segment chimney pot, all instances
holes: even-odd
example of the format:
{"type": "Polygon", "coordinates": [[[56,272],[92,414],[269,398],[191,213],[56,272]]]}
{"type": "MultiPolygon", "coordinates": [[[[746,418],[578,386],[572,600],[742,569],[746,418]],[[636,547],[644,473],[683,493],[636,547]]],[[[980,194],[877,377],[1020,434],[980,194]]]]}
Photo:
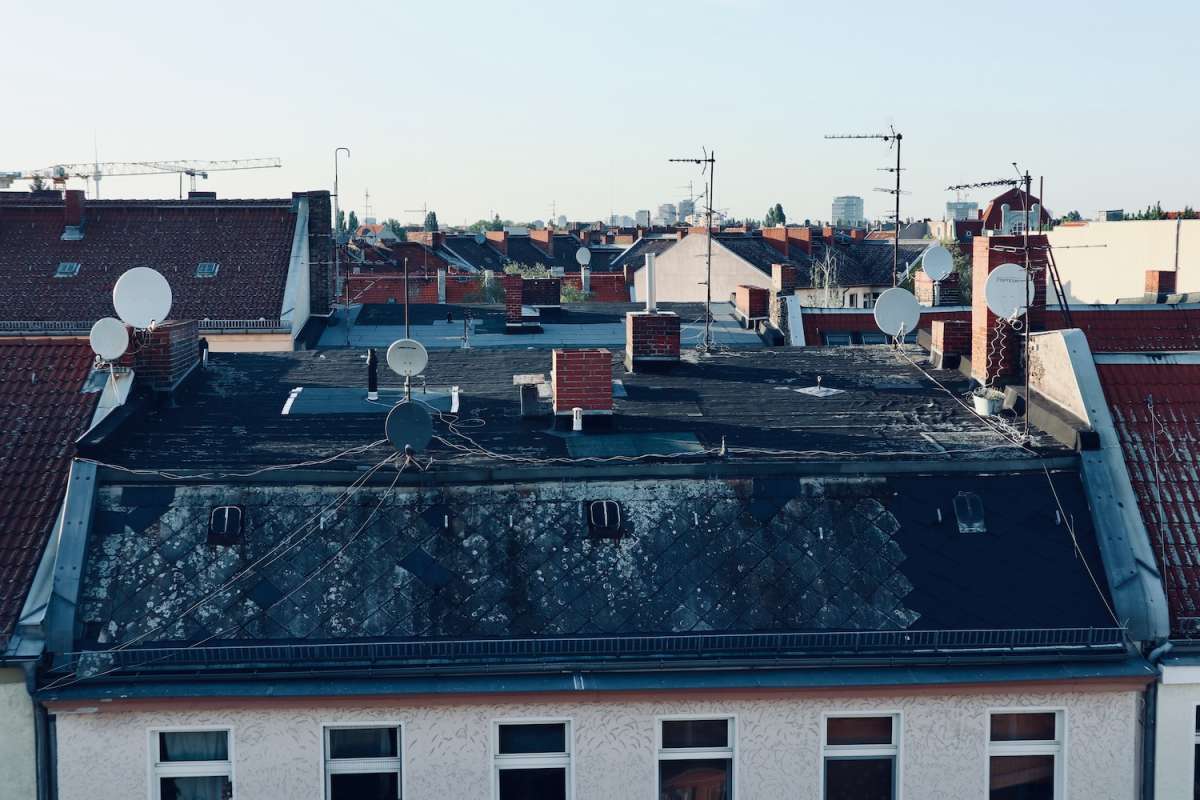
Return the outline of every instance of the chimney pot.
{"type": "Polygon", "coordinates": [[[586,415],[611,415],[613,407],[612,392],[612,356],[609,350],[600,348],[572,350],[556,349],[552,351],[552,365],[551,380],[554,414],[559,415],[573,414],[577,406],[586,415]]]}
{"type": "Polygon", "coordinates": [[[1177,289],[1176,279],[1178,274],[1174,271],[1160,270],[1146,270],[1145,275],[1145,294],[1150,295],[1160,295],[1176,293],[1177,289]]]}

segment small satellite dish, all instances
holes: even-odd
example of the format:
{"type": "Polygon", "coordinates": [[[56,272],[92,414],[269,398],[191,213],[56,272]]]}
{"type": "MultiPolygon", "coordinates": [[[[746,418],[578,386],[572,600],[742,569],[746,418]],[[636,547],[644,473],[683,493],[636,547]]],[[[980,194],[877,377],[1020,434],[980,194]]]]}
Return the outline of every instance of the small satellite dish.
{"type": "Polygon", "coordinates": [[[996,268],[988,277],[985,288],[985,297],[988,308],[997,316],[1007,320],[1014,319],[1024,313],[1032,295],[1032,285],[1027,279],[1026,269],[1017,264],[1006,264],[996,268]]]}
{"type": "Polygon", "coordinates": [[[476,233],[474,236],[474,240],[476,244],[482,245],[486,240],[486,236],[482,233],[476,233]]]}
{"type": "Polygon", "coordinates": [[[953,257],[949,250],[939,244],[927,249],[922,257],[922,268],[925,274],[931,281],[938,282],[945,279],[951,274],[953,267],[953,257]]]}
{"type": "Polygon", "coordinates": [[[170,312],[172,301],[172,294],[170,286],[166,279],[156,270],[145,267],[135,267],[122,274],[115,284],[113,291],[113,303],[118,316],[126,323],[136,328],[149,328],[152,324],[164,321],[170,312]]]}
{"type": "Polygon", "coordinates": [[[410,339],[401,339],[394,342],[389,346],[386,357],[389,367],[398,374],[405,377],[410,377],[420,374],[428,364],[428,355],[426,349],[420,342],[410,339]]]}
{"type": "Polygon", "coordinates": [[[909,334],[915,331],[919,322],[921,307],[914,295],[903,288],[895,287],[885,291],[877,298],[874,308],[874,318],[879,329],[888,335],[895,337],[909,334]]]}
{"type": "Polygon", "coordinates": [[[128,332],[124,323],[116,318],[106,317],[99,320],[92,326],[89,336],[91,347],[96,354],[106,361],[111,361],[121,357],[127,351],[129,342],[128,332]]]}
{"type": "Polygon", "coordinates": [[[591,259],[591,254],[589,249],[585,247],[580,247],[576,252],[575,257],[580,266],[585,266],[589,264],[591,259]]]}
{"type": "Polygon", "coordinates": [[[428,446],[433,434],[432,420],[429,411],[418,403],[407,401],[394,406],[387,416],[385,424],[385,433],[388,440],[398,451],[405,452],[410,448],[414,451],[422,451],[428,446]]]}

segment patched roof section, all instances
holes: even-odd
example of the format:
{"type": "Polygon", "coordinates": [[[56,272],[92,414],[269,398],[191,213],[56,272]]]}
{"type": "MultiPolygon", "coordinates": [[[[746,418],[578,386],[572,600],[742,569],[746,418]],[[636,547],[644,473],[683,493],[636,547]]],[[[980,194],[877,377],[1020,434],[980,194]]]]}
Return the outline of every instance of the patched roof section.
{"type": "Polygon", "coordinates": [[[1200,460],[1200,364],[1121,364],[1097,363],[1097,370],[1113,417],[1139,507],[1162,572],[1172,620],[1172,635],[1191,638],[1200,637],[1200,474],[1196,471],[1200,460]]]}
{"type": "Polygon", "coordinates": [[[60,508],[76,439],[88,427],[98,394],[81,392],[90,373],[93,355],[86,341],[59,339],[0,339],[0,472],[0,651],[5,645],[15,623],[60,508]]]}
{"type": "MultiPolygon", "coordinates": [[[[131,487],[100,490],[79,612],[96,648],[122,643],[264,641],[640,635],[723,632],[944,630],[1110,627],[1106,611],[1077,556],[1041,473],[931,481],[926,478],[763,478],[727,481],[589,482],[463,487],[438,491],[363,489],[333,513],[316,513],[338,498],[338,488],[131,487]],[[205,545],[210,508],[232,502],[245,508],[245,543],[231,548],[205,545]],[[619,502],[624,522],[620,540],[588,538],[587,503],[598,498],[619,502]],[[956,491],[976,492],[985,508],[987,533],[959,534],[951,507],[956,491]],[[1020,592],[1013,592],[1012,575],[1023,575],[1020,592]],[[210,595],[195,612],[183,612],[210,595]]],[[[1100,568],[1082,489],[1076,474],[1059,474],[1055,481],[1090,567],[1100,568]]]]}

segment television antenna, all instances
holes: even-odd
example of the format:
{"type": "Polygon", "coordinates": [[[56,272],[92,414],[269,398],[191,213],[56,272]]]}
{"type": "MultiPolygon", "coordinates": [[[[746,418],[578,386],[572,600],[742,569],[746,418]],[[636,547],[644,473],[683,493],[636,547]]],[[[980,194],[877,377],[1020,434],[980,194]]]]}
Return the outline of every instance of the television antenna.
{"type": "Polygon", "coordinates": [[[894,145],[896,156],[896,162],[895,167],[888,167],[878,168],[882,171],[895,172],[895,188],[879,190],[893,194],[895,198],[895,230],[893,254],[893,287],[898,285],[899,244],[901,223],[900,214],[901,176],[901,146],[903,134],[895,130],[894,126],[889,125],[890,133],[856,134],[837,134],[825,135],[825,139],[829,140],[840,139],[868,139],[884,141],[890,146],[894,145]]]}
{"type": "Polygon", "coordinates": [[[709,152],[702,146],[702,158],[668,158],[670,163],[686,163],[702,165],[701,176],[707,176],[705,211],[706,215],[706,295],[704,340],[701,347],[702,352],[709,353],[714,349],[711,329],[712,317],[711,309],[712,299],[712,284],[711,277],[712,255],[713,205],[713,178],[715,170],[715,151],[709,152]]]}
{"type": "Polygon", "coordinates": [[[422,207],[418,209],[404,209],[404,213],[420,213],[422,216],[422,225],[425,219],[428,215],[428,207],[427,202],[423,202],[422,207]]]}

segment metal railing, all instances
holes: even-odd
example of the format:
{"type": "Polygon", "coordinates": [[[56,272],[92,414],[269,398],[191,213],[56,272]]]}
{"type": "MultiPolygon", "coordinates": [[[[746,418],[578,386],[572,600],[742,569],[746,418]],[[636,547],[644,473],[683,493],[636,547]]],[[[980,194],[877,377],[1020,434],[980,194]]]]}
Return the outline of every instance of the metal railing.
{"type": "MultiPolygon", "coordinates": [[[[0,324],[0,331],[29,333],[46,332],[85,334],[90,330],[95,320],[88,321],[72,320],[2,320],[0,324]]],[[[290,323],[279,319],[206,319],[198,320],[200,329],[204,331],[249,330],[290,330],[290,323]]]]}

